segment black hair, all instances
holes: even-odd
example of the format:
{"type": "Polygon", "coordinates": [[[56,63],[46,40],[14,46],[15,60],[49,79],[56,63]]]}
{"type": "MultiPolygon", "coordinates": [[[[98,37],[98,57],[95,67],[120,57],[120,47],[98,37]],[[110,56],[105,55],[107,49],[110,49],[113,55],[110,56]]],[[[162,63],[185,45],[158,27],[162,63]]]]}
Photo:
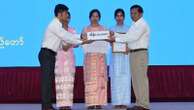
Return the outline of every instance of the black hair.
{"type": "Polygon", "coordinates": [[[60,13],[61,13],[65,11],[68,11],[70,9],[68,7],[62,4],[58,4],[55,6],[54,13],[57,18],[59,12],[60,13]]]}
{"type": "Polygon", "coordinates": [[[144,12],[142,7],[141,6],[136,4],[137,5],[133,5],[130,9],[131,10],[137,8],[139,13],[143,13],[144,12]]]}
{"type": "Polygon", "coordinates": [[[114,13],[114,15],[115,19],[118,13],[122,13],[122,14],[125,19],[125,13],[123,9],[119,8],[117,9],[116,9],[114,13]]]}
{"type": "Polygon", "coordinates": [[[70,19],[71,17],[71,15],[69,11],[68,10],[68,15],[70,19]]]}
{"type": "Polygon", "coordinates": [[[89,16],[90,20],[94,12],[95,14],[95,11],[98,15],[99,17],[99,21],[101,18],[101,14],[99,10],[98,9],[95,9],[91,10],[89,14],[89,16]]]}

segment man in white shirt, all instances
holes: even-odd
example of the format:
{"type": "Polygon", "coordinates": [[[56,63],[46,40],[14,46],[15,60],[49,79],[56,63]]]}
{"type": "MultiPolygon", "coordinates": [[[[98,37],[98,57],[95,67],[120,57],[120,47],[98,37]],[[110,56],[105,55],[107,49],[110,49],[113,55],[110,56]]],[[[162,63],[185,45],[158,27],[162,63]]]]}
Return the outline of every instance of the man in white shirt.
{"type": "Polygon", "coordinates": [[[130,110],[149,110],[149,86],[147,73],[148,57],[149,38],[150,32],[148,24],[147,24],[143,18],[143,9],[141,6],[137,5],[133,5],[130,9],[131,17],[133,21],[133,23],[126,34],[122,34],[114,33],[114,36],[116,37],[111,36],[110,39],[110,41],[121,42],[127,42],[130,54],[130,59],[131,71],[133,87],[136,98],[136,104],[134,107],[130,108],[127,109],[130,110]]]}
{"type": "Polygon", "coordinates": [[[63,28],[62,23],[68,19],[68,7],[62,4],[57,4],[54,11],[55,15],[55,17],[48,26],[48,27],[46,30],[44,38],[42,42],[42,46],[40,51],[39,54],[39,59],[41,70],[41,92],[42,106],[42,110],[54,110],[54,107],[53,109],[51,99],[52,95],[52,82],[54,79],[54,75],[55,59],[56,53],[59,48],[61,43],[68,45],[77,45],[87,43],[89,43],[86,36],[82,36],[83,39],[81,39],[77,36],[74,34],[72,34],[67,31],[63,28]]]}

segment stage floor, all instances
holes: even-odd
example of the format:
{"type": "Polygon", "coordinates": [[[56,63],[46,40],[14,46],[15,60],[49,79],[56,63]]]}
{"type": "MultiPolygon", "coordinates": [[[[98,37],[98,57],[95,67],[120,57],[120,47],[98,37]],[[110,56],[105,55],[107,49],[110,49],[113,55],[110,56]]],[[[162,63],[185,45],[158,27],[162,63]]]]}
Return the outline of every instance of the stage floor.
{"type": "MultiPolygon", "coordinates": [[[[151,103],[151,110],[194,110],[194,102],[158,102],[156,103],[151,103]]],[[[40,106],[42,105],[38,104],[0,104],[0,110],[41,110],[40,106]]],[[[86,110],[85,107],[86,106],[82,103],[76,103],[75,105],[74,103],[73,110],[86,110]]],[[[110,104],[107,106],[106,106],[104,110],[114,110],[110,104]]]]}

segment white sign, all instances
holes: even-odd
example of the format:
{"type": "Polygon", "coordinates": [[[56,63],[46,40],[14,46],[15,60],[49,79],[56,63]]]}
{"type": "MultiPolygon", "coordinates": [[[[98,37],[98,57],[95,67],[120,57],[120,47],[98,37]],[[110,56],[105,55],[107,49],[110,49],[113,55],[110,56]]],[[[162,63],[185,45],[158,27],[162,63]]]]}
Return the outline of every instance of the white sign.
{"type": "Polygon", "coordinates": [[[103,40],[110,39],[108,37],[110,34],[110,32],[108,31],[96,31],[92,32],[88,32],[87,35],[88,40],[103,40]]]}

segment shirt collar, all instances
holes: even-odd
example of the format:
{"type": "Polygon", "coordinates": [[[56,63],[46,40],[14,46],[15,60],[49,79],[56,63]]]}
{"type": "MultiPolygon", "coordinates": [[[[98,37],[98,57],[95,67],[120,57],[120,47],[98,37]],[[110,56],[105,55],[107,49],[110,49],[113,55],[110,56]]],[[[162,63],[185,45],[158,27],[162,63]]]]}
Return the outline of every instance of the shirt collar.
{"type": "Polygon", "coordinates": [[[62,24],[58,18],[56,16],[54,19],[56,23],[60,25],[61,27],[62,25],[62,24]]]}
{"type": "Polygon", "coordinates": [[[134,23],[134,20],[132,24],[135,25],[141,24],[143,21],[144,20],[142,16],[140,19],[135,22],[134,23]]]}

